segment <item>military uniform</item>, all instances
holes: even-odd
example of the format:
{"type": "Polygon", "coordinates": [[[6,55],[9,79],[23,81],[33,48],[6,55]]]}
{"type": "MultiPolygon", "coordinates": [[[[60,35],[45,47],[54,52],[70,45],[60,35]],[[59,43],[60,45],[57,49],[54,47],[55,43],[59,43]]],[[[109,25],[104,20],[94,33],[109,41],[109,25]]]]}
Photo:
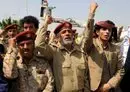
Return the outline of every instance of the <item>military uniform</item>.
{"type": "MultiPolygon", "coordinates": [[[[42,51],[42,53],[48,60],[52,61],[53,58],[53,66],[54,76],[56,84],[56,88],[58,92],[85,92],[83,91],[87,92],[84,90],[89,86],[88,83],[87,64],[86,55],[78,46],[74,46],[74,49],[71,51],[66,50],[64,47],[57,47],[57,45],[54,45],[54,44],[49,47],[48,45],[45,52],[42,51]],[[85,89],[85,84],[86,86],[86,87],[85,89]],[[43,54],[44,53],[46,54],[43,54]]],[[[90,90],[86,91],[89,92],[89,91],[90,90]]]]}
{"type": "MultiPolygon", "coordinates": [[[[101,43],[98,38],[94,38],[93,41],[93,45],[92,45],[90,50],[91,50],[88,55],[88,64],[90,76],[90,82],[91,90],[94,92],[96,92],[97,89],[104,84],[107,83],[113,88],[117,90],[120,90],[115,88],[119,87],[118,86],[120,81],[121,81],[123,75],[122,68],[123,70],[122,59],[119,49],[120,51],[119,47],[110,43],[109,42],[108,46],[105,48],[104,49],[101,43]]],[[[108,91],[111,92],[121,92],[119,91],[108,91]]]]}
{"type": "MultiPolygon", "coordinates": [[[[4,54],[7,52],[8,44],[9,37],[7,35],[9,29],[17,29],[18,31],[18,25],[16,24],[6,24],[8,25],[3,28],[5,29],[0,31],[2,31],[0,35],[0,43],[3,44],[4,48],[5,49],[4,54]]],[[[16,85],[16,79],[7,79],[8,85],[8,92],[15,92],[17,90],[16,85]]]]}
{"type": "MultiPolygon", "coordinates": [[[[37,47],[36,48],[41,52],[36,52],[43,56],[50,61],[53,61],[53,67],[54,75],[56,86],[57,92],[89,92],[90,90],[89,91],[88,74],[88,70],[86,57],[88,56],[85,53],[85,51],[89,48],[91,44],[90,44],[92,40],[93,26],[94,21],[93,19],[89,19],[87,25],[86,24],[86,29],[83,34],[84,38],[83,36],[82,44],[81,46],[77,45],[74,42],[72,51],[68,51],[65,47],[60,44],[60,45],[55,44],[51,44],[47,45],[45,42],[45,38],[46,28],[48,27],[44,26],[37,32],[37,37],[35,41],[37,47]]],[[[63,25],[65,24],[60,24],[62,25],[58,26],[58,31],[63,25]]]]}
{"type": "Polygon", "coordinates": [[[7,25],[4,29],[5,30],[1,30],[0,34],[1,32],[0,37],[0,43],[4,45],[5,49],[5,53],[7,50],[9,37],[7,37],[7,33],[9,29],[17,29],[18,31],[18,25],[16,24],[9,24],[11,25],[7,25]]]}
{"type": "MultiPolygon", "coordinates": [[[[18,52],[18,49],[14,47],[9,47],[4,59],[4,68],[3,66],[4,75],[6,78],[13,79],[17,78],[17,82],[16,80],[18,91],[16,92],[52,92],[53,90],[53,81],[54,81],[51,69],[47,61],[42,57],[38,55],[35,52],[36,48],[34,51],[33,58],[29,61],[27,61],[23,58],[22,58],[18,52]],[[25,64],[24,62],[28,62],[28,65],[27,63],[25,64]]],[[[16,41],[19,42],[23,40],[24,39],[25,41],[25,38],[20,37],[22,38],[16,41]]],[[[23,33],[22,35],[24,35],[23,33]]]]}

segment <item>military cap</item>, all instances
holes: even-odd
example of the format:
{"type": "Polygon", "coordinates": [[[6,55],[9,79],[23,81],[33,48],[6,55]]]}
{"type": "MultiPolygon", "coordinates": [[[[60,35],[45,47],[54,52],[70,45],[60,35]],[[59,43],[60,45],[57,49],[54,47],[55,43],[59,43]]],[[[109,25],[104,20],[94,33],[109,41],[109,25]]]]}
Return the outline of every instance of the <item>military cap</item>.
{"type": "Polygon", "coordinates": [[[21,32],[15,36],[17,44],[18,43],[25,41],[31,40],[35,40],[36,36],[35,32],[33,31],[32,31],[28,30],[30,31],[25,31],[21,32]]]}
{"type": "Polygon", "coordinates": [[[13,29],[17,29],[18,27],[18,25],[16,24],[9,24],[11,25],[7,25],[4,29],[5,30],[13,29]]]}
{"type": "Polygon", "coordinates": [[[57,35],[62,29],[67,29],[65,28],[72,29],[72,24],[69,22],[64,22],[62,23],[61,23],[55,28],[54,33],[55,34],[57,35]]]}
{"type": "Polygon", "coordinates": [[[109,28],[107,29],[115,27],[114,25],[109,23],[106,21],[100,21],[95,24],[104,28],[109,28]]]}

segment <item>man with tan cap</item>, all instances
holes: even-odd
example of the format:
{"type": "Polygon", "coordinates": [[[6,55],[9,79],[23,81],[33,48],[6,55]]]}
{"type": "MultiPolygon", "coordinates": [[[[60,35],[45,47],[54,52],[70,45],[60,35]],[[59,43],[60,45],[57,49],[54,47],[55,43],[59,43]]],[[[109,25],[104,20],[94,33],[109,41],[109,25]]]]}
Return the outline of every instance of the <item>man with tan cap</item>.
{"type": "MultiPolygon", "coordinates": [[[[3,19],[1,23],[0,38],[0,44],[2,44],[3,45],[5,49],[4,53],[3,57],[4,56],[7,50],[8,46],[8,40],[12,38],[18,33],[20,29],[18,23],[18,21],[16,20],[12,20],[12,18],[10,17],[7,19],[3,19]]],[[[10,79],[6,81],[8,81],[8,92],[14,92],[16,88],[15,85],[15,80],[10,79]]]]}
{"type": "Polygon", "coordinates": [[[18,29],[18,25],[16,24],[12,24],[7,26],[3,29],[6,31],[7,31],[7,36],[8,38],[12,38],[17,34],[19,30],[18,29]]]}
{"type": "Polygon", "coordinates": [[[88,53],[88,64],[90,76],[90,81],[91,91],[94,92],[120,92],[119,88],[118,90],[118,85],[122,78],[123,73],[120,71],[124,70],[122,68],[122,58],[120,54],[120,50],[119,47],[113,44],[109,41],[110,37],[111,37],[112,29],[114,26],[113,22],[108,20],[106,21],[100,21],[96,23],[94,27],[95,27],[94,31],[95,35],[95,38],[93,38],[93,45],[91,47],[89,52],[88,53]]]}
{"type": "Polygon", "coordinates": [[[15,36],[15,38],[10,39],[9,42],[9,47],[7,52],[4,58],[3,64],[3,68],[4,76],[9,79],[16,79],[16,84],[17,82],[16,88],[18,88],[18,90],[12,92],[52,92],[53,90],[53,81],[54,81],[51,69],[48,63],[44,58],[40,56],[36,53],[34,52],[37,51],[37,50],[34,43],[36,35],[35,35],[34,31],[23,31],[15,36]],[[16,45],[17,43],[17,47],[16,45]]]}
{"type": "Polygon", "coordinates": [[[8,39],[12,38],[17,34],[19,30],[18,29],[18,25],[16,24],[11,24],[6,26],[5,27],[5,28],[1,30],[0,31],[0,43],[2,43],[6,48],[8,44],[8,39]]]}
{"type": "Polygon", "coordinates": [[[74,42],[74,34],[72,24],[68,22],[64,22],[59,24],[54,31],[57,41],[58,39],[58,44],[52,43],[49,44],[49,45],[45,43],[45,36],[46,30],[44,30],[45,26],[47,29],[47,24],[46,26],[44,25],[43,29],[39,30],[36,41],[38,44],[39,42],[41,46],[39,47],[38,48],[40,52],[38,52],[39,54],[44,56],[47,60],[52,61],[52,66],[54,74],[55,81],[56,87],[57,92],[90,92],[88,80],[88,68],[87,64],[86,51],[90,46],[92,44],[89,44],[92,40],[93,27],[94,21],[94,14],[97,7],[97,3],[92,3],[90,7],[90,10],[88,22],[86,25],[86,28],[83,35],[84,35],[84,38],[81,47],[74,42]],[[42,40],[39,40],[40,39],[42,40]]]}

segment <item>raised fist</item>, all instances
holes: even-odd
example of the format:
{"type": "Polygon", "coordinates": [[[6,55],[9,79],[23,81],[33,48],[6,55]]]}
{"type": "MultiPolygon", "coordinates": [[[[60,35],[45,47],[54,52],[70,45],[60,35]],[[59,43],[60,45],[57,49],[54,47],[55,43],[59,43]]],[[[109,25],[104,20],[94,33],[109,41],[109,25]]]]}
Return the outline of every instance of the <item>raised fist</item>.
{"type": "Polygon", "coordinates": [[[90,5],[90,13],[95,13],[96,9],[97,9],[98,5],[96,2],[92,2],[90,5]]]}

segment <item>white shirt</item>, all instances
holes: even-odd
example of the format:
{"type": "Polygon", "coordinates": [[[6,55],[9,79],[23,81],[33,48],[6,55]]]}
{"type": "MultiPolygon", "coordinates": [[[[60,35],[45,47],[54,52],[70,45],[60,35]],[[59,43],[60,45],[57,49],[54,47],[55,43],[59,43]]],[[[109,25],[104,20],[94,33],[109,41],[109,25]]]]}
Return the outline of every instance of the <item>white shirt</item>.
{"type": "Polygon", "coordinates": [[[125,61],[126,59],[129,46],[129,42],[130,34],[130,26],[127,31],[125,31],[124,35],[125,33],[125,35],[121,44],[121,49],[123,60],[123,64],[125,64],[125,61]]]}

